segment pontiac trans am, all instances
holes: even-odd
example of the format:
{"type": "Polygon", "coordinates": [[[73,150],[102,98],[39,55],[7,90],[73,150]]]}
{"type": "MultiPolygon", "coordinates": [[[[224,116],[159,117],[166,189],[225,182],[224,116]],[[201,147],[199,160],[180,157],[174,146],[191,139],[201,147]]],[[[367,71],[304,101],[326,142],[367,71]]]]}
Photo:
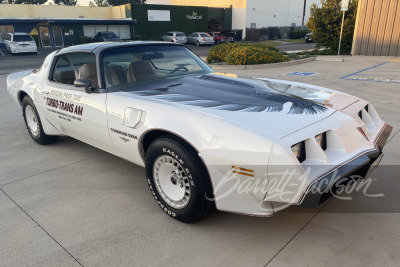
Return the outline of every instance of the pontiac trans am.
{"type": "Polygon", "coordinates": [[[70,136],[144,167],[151,193],[158,204],[168,215],[183,222],[194,222],[202,218],[213,209],[258,216],[270,216],[291,205],[317,206],[333,194],[338,182],[348,176],[365,177],[378,165],[383,155],[382,150],[392,128],[381,119],[371,103],[347,94],[321,87],[283,80],[246,78],[224,73],[216,73],[183,45],[161,42],[117,42],[79,45],[61,49],[48,55],[39,69],[10,74],[7,79],[7,88],[12,99],[20,105],[29,134],[35,142],[44,145],[54,142],[61,136],[70,136]]]}

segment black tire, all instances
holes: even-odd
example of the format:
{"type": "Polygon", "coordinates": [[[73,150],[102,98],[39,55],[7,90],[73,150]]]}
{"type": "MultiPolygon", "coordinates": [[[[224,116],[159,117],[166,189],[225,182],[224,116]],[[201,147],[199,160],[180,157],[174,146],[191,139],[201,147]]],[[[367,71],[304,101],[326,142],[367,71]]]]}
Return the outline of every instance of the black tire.
{"type": "Polygon", "coordinates": [[[220,41],[218,40],[216,40],[215,44],[218,45],[220,44],[220,41]]]}
{"type": "MultiPolygon", "coordinates": [[[[148,149],[146,154],[145,165],[147,178],[150,189],[153,196],[163,211],[175,219],[185,223],[193,223],[205,217],[214,207],[213,197],[213,193],[210,179],[207,171],[203,163],[195,150],[174,136],[170,135],[165,135],[152,142],[148,149]],[[174,168],[176,167],[182,178],[181,185],[173,176],[169,182],[173,183],[172,187],[176,186],[181,188],[185,187],[186,192],[184,197],[189,199],[180,207],[176,207],[172,204],[166,201],[166,194],[160,186],[161,180],[158,176],[158,170],[161,177],[161,171],[162,165],[157,164],[165,159],[171,159],[171,162],[165,162],[174,168]],[[160,195],[162,190],[164,196],[160,195]],[[185,184],[183,187],[183,180],[185,184]]],[[[174,173],[169,175],[174,176],[174,173]]]]}
{"type": "Polygon", "coordinates": [[[196,43],[197,46],[200,46],[200,42],[198,40],[196,43]]]}
{"type": "Polygon", "coordinates": [[[42,145],[46,145],[57,141],[59,137],[57,136],[52,136],[46,135],[43,129],[39,115],[39,114],[31,98],[27,96],[25,96],[22,102],[22,111],[25,124],[27,128],[28,132],[33,140],[37,143],[42,145]],[[36,119],[36,120],[33,121],[36,122],[37,129],[36,130],[32,129],[29,126],[27,119],[27,114],[31,111],[34,115],[36,119]]]}

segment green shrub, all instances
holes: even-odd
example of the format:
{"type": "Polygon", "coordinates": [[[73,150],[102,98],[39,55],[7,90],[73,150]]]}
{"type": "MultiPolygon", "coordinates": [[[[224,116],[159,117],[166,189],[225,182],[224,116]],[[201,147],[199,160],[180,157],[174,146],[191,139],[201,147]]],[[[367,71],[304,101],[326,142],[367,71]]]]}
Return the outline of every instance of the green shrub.
{"type": "Polygon", "coordinates": [[[137,34],[135,37],[135,40],[142,40],[142,35],[137,34]]]}
{"type": "Polygon", "coordinates": [[[83,44],[87,43],[87,37],[85,36],[80,36],[79,39],[80,39],[80,43],[83,44]]]}
{"type": "Polygon", "coordinates": [[[306,34],[310,32],[309,30],[294,30],[290,31],[290,39],[301,39],[305,38],[306,34]]]}
{"type": "MultiPolygon", "coordinates": [[[[211,48],[207,57],[207,63],[227,62],[227,58],[228,54],[230,54],[232,50],[239,48],[243,49],[246,48],[257,48],[257,49],[273,51],[273,52],[280,53],[278,48],[260,43],[249,44],[239,43],[225,43],[212,47],[214,48],[211,48]]],[[[262,64],[260,63],[248,63],[251,64],[262,64]]]]}
{"type": "Polygon", "coordinates": [[[229,54],[227,55],[226,60],[227,63],[233,65],[245,65],[262,64],[275,63],[280,62],[289,61],[288,57],[281,53],[273,50],[268,49],[267,47],[257,46],[240,46],[231,50],[229,54]]]}
{"type": "MultiPolygon", "coordinates": [[[[318,5],[314,3],[310,7],[310,16],[306,27],[311,30],[313,33],[312,39],[317,43],[317,46],[324,46],[332,50],[337,51],[339,42],[342,18],[343,13],[340,8],[340,4],[341,0],[324,0],[318,5]]],[[[341,52],[350,52],[351,50],[358,4],[358,0],[351,0],[349,3],[349,7],[345,14],[345,18],[343,28],[343,34],[341,48],[341,52]]]]}
{"type": "Polygon", "coordinates": [[[276,52],[280,52],[280,51],[277,47],[269,45],[268,45],[261,43],[255,43],[253,44],[246,44],[253,47],[255,47],[265,49],[271,50],[276,52]]]}
{"type": "Polygon", "coordinates": [[[217,45],[211,48],[209,51],[207,58],[207,62],[210,63],[225,62],[227,54],[234,48],[240,45],[238,44],[240,43],[225,43],[223,44],[217,45]]]}
{"type": "Polygon", "coordinates": [[[315,49],[311,51],[306,51],[294,53],[283,53],[292,59],[300,59],[304,58],[313,57],[320,55],[337,55],[337,51],[331,50],[332,49],[327,49],[321,50],[315,49]]]}

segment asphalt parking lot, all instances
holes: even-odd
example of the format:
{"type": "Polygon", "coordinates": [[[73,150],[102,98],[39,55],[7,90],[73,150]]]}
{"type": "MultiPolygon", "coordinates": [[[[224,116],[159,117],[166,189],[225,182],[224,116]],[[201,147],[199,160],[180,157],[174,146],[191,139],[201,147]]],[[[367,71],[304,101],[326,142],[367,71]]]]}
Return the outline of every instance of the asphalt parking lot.
{"type": "Polygon", "coordinates": [[[316,61],[296,66],[251,70],[233,70],[229,72],[251,77],[265,77],[298,81],[323,86],[359,96],[372,102],[382,118],[394,127],[390,142],[385,149],[386,154],[374,177],[376,177],[371,189],[375,193],[383,193],[384,197],[374,198],[355,195],[352,201],[344,201],[335,198],[316,209],[291,208],[270,218],[261,218],[237,215],[217,211],[196,224],[183,224],[169,218],[156,204],[147,187],[144,169],[79,141],[66,137],[49,146],[39,146],[31,140],[24,125],[20,109],[7,95],[5,84],[7,73],[40,65],[42,54],[27,62],[28,56],[0,58],[0,179],[0,266],[191,266],[400,266],[400,182],[398,178],[400,158],[400,134],[394,135],[400,127],[399,109],[400,103],[400,63],[397,59],[378,57],[345,57],[343,62],[316,61]],[[285,75],[294,72],[314,73],[308,76],[285,75]],[[358,80],[353,77],[367,77],[358,80]]]}

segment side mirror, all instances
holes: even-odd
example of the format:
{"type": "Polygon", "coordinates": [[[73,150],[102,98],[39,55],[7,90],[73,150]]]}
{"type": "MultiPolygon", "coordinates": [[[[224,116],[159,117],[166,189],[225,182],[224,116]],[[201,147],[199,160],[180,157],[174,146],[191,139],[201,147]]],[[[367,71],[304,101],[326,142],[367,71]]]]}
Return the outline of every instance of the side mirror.
{"type": "Polygon", "coordinates": [[[74,86],[77,87],[83,87],[85,89],[86,93],[91,94],[92,92],[91,87],[90,89],[91,84],[90,80],[84,79],[76,79],[74,82],[74,86]]]}

